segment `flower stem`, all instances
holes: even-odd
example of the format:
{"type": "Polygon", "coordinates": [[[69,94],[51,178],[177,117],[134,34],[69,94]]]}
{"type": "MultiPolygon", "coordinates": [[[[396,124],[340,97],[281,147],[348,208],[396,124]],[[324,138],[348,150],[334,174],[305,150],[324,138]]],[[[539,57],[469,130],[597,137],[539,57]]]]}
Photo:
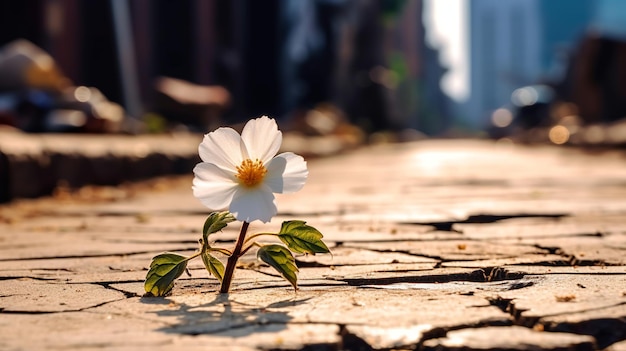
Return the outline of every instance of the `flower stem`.
{"type": "Polygon", "coordinates": [[[258,233],[254,234],[249,237],[246,238],[245,243],[247,243],[251,241],[253,239],[260,236],[269,235],[277,236],[280,234],[276,233],[267,233],[263,232],[265,233],[258,233]]]}
{"type": "Polygon", "coordinates": [[[253,247],[256,246],[260,247],[264,246],[262,245],[257,242],[252,242],[243,248],[242,251],[241,256],[243,255],[249,250],[253,247]]]}
{"type": "Polygon", "coordinates": [[[229,291],[232,279],[238,259],[239,259],[242,254],[242,249],[245,239],[249,223],[244,221],[242,225],[240,233],[231,256],[229,256],[225,270],[224,275],[220,289],[220,293],[228,293],[229,291]]]}

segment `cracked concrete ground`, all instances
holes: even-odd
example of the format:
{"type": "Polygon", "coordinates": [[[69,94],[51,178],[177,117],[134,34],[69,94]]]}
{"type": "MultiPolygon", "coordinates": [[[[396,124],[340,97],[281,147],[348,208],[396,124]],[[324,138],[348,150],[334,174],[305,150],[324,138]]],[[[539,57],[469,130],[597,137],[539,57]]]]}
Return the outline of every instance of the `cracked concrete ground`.
{"type": "MultiPolygon", "coordinates": [[[[166,298],[143,297],[143,281],[152,256],[164,251],[193,254],[207,211],[190,193],[191,175],[152,181],[136,187],[99,188],[39,200],[19,201],[0,207],[0,350],[181,350],[525,350],[626,350],[626,169],[623,151],[589,154],[573,149],[504,145],[480,141],[428,141],[369,147],[337,156],[310,160],[310,178],[302,192],[278,197],[279,215],[268,225],[253,223],[251,231],[275,231],[283,220],[302,219],[321,230],[334,255],[299,256],[299,289],[297,293],[271,269],[247,254],[237,270],[230,295],[218,295],[218,281],[208,278],[200,260],[190,261],[189,270],[166,298]]],[[[230,245],[239,231],[233,224],[216,237],[223,245],[230,245]]]]}

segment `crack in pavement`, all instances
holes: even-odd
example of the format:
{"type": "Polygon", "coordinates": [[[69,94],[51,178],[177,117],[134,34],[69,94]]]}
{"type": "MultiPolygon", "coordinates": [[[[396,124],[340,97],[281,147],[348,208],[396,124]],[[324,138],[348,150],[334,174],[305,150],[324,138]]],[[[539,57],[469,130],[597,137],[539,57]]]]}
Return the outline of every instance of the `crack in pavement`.
{"type": "Polygon", "coordinates": [[[9,314],[33,315],[52,314],[83,312],[96,308],[107,305],[108,304],[125,300],[127,298],[126,296],[121,298],[113,300],[107,301],[102,302],[97,304],[75,309],[67,309],[55,311],[41,311],[27,310],[9,309],[5,309],[7,308],[2,309],[2,313],[9,314]]]}
{"type": "MultiPolygon", "coordinates": [[[[508,280],[519,280],[526,275],[521,272],[512,272],[500,267],[487,267],[468,272],[447,274],[425,275],[417,275],[409,276],[405,275],[400,277],[362,278],[336,278],[341,281],[345,281],[349,286],[375,285],[387,285],[401,283],[445,283],[457,281],[476,282],[490,282],[508,280]]],[[[415,272],[421,272],[416,270],[415,272]]]]}
{"type": "Polygon", "coordinates": [[[488,224],[510,219],[523,218],[536,218],[557,219],[569,216],[571,214],[563,213],[539,214],[528,213],[530,214],[521,214],[499,215],[483,214],[471,215],[463,220],[442,221],[424,222],[403,222],[398,224],[406,224],[419,225],[432,226],[438,231],[447,231],[459,233],[463,232],[453,228],[455,224],[488,224]]]}
{"type": "Polygon", "coordinates": [[[593,336],[596,340],[599,349],[603,349],[612,344],[626,339],[626,318],[603,318],[589,319],[579,322],[569,322],[565,321],[561,322],[541,321],[551,317],[565,316],[588,312],[605,310],[615,308],[626,305],[626,302],[570,311],[550,314],[545,314],[538,316],[523,316],[527,309],[517,308],[515,302],[515,298],[503,298],[499,296],[495,297],[485,297],[490,304],[497,307],[504,312],[510,314],[514,325],[550,332],[565,332],[575,334],[580,334],[593,336]]]}
{"type": "MultiPolygon", "coordinates": [[[[0,262],[25,261],[29,261],[57,259],[72,259],[91,258],[114,257],[122,257],[138,255],[151,254],[158,255],[158,253],[153,250],[136,250],[138,251],[133,251],[121,253],[106,253],[98,254],[76,255],[45,256],[32,257],[10,258],[0,258],[0,262]]],[[[197,250],[197,246],[192,248],[174,248],[168,251],[184,252],[197,250]]]]}

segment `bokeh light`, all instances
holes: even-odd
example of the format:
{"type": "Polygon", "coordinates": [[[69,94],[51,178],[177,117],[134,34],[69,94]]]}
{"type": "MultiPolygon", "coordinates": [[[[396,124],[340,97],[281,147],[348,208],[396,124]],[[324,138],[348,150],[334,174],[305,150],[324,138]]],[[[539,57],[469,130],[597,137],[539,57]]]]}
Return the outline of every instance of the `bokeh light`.
{"type": "Polygon", "coordinates": [[[570,133],[568,129],[564,126],[560,125],[559,125],[552,127],[549,132],[549,138],[552,143],[559,145],[564,144],[568,141],[570,137],[570,133]]]}
{"type": "Polygon", "coordinates": [[[504,108],[500,108],[498,109],[497,109],[492,113],[491,120],[494,126],[502,128],[504,128],[508,126],[512,123],[513,119],[513,114],[508,109],[504,108]]]}

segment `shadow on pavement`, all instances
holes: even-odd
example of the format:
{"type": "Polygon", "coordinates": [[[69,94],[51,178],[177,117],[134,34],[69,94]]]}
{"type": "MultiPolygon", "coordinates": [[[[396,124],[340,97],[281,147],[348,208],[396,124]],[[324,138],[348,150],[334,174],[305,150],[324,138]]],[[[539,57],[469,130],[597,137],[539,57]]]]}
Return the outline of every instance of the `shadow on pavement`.
{"type": "Polygon", "coordinates": [[[209,334],[230,337],[237,337],[266,332],[274,332],[285,329],[287,324],[293,318],[284,312],[271,311],[270,309],[282,308],[290,306],[296,306],[307,302],[311,298],[304,298],[300,299],[292,298],[274,302],[266,306],[252,305],[235,301],[227,294],[218,294],[211,302],[195,305],[177,302],[168,298],[159,298],[145,297],[140,300],[143,304],[163,305],[163,309],[155,313],[161,317],[177,317],[174,323],[159,330],[168,333],[176,333],[186,335],[194,335],[209,334]]]}

